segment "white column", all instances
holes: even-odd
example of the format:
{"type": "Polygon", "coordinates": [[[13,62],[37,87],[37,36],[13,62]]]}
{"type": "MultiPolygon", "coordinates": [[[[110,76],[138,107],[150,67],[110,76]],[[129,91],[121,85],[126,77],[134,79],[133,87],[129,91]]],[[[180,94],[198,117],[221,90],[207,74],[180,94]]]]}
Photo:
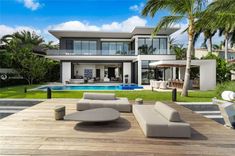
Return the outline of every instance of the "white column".
{"type": "Polygon", "coordinates": [[[200,65],[200,90],[211,90],[215,89],[216,85],[216,62],[214,61],[210,61],[212,62],[203,63],[205,64],[200,65]]]}
{"type": "Polygon", "coordinates": [[[138,55],[138,37],[135,37],[135,55],[138,55]]]}
{"type": "Polygon", "coordinates": [[[165,71],[165,81],[169,81],[167,80],[172,79],[172,69],[170,68],[166,68],[165,71]]]}
{"type": "Polygon", "coordinates": [[[128,75],[128,83],[131,83],[131,62],[123,62],[123,83],[125,83],[125,75],[128,75]]]}
{"type": "Polygon", "coordinates": [[[71,78],[71,62],[62,62],[62,83],[65,84],[66,84],[66,81],[69,81],[71,78]]]}
{"type": "Polygon", "coordinates": [[[185,75],[185,67],[179,67],[179,79],[183,80],[185,75]]]}
{"type": "Polygon", "coordinates": [[[176,67],[173,67],[173,80],[177,79],[176,78],[176,67]]]}
{"type": "Polygon", "coordinates": [[[142,83],[142,67],[141,60],[138,60],[138,85],[141,85],[142,83]]]}

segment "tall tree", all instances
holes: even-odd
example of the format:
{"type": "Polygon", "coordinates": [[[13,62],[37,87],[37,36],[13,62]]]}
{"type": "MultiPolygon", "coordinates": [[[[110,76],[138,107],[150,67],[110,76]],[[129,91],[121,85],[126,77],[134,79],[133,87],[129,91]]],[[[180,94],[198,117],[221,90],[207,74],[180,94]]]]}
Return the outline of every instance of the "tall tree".
{"type": "Polygon", "coordinates": [[[233,0],[215,0],[209,5],[202,17],[201,20],[198,21],[201,23],[206,23],[206,26],[204,24],[204,27],[206,27],[213,29],[218,29],[220,33],[220,34],[224,36],[225,46],[225,58],[226,62],[228,58],[228,50],[229,42],[233,39],[235,38],[235,1],[233,0]]]}
{"type": "Polygon", "coordinates": [[[18,40],[18,43],[22,46],[38,46],[44,43],[44,40],[34,32],[30,32],[30,31],[23,30],[23,31],[16,32],[10,35],[7,35],[3,36],[1,40],[6,44],[10,43],[12,39],[18,40]]]}
{"type": "Polygon", "coordinates": [[[28,31],[20,31],[22,32],[17,32],[10,35],[3,36],[1,40],[5,43],[5,47],[7,52],[10,56],[12,64],[11,67],[15,69],[22,77],[28,81],[28,84],[32,84],[34,81],[38,81],[42,80],[44,75],[46,74],[48,67],[47,68],[48,62],[46,58],[37,56],[33,52],[33,48],[41,45],[42,46],[44,42],[42,38],[34,33],[32,33],[28,31]]]}
{"type": "Polygon", "coordinates": [[[171,13],[171,15],[162,17],[162,18],[157,25],[154,30],[153,34],[156,35],[159,31],[160,29],[169,27],[170,26],[175,23],[179,22],[186,19],[188,22],[188,31],[187,29],[188,37],[188,44],[186,60],[186,68],[184,82],[183,89],[181,95],[184,96],[188,96],[188,89],[190,78],[191,57],[192,52],[193,48],[194,37],[196,32],[195,29],[195,24],[197,19],[201,13],[202,10],[204,5],[206,4],[206,0],[148,0],[144,7],[142,11],[142,15],[146,16],[149,15],[152,17],[154,17],[156,13],[160,10],[165,9],[169,10],[171,13]]]}

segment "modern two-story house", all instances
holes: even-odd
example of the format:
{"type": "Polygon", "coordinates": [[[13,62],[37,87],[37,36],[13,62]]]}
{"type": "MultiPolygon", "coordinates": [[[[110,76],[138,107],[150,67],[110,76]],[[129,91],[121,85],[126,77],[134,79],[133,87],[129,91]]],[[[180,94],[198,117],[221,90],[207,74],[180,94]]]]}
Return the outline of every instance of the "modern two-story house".
{"type": "Polygon", "coordinates": [[[169,50],[169,36],[179,29],[173,28],[162,29],[156,36],[152,36],[153,28],[141,27],[137,27],[131,32],[111,32],[89,31],[51,30],[49,32],[57,38],[59,39],[60,50],[49,50],[47,53],[47,58],[49,58],[60,61],[61,65],[61,82],[64,83],[75,80],[83,82],[83,81],[94,82],[114,82],[144,84],[149,84],[149,79],[166,79],[166,77],[171,77],[172,72],[169,68],[165,70],[161,69],[154,69],[150,68],[149,63],[161,60],[175,60],[176,56],[169,50]]]}

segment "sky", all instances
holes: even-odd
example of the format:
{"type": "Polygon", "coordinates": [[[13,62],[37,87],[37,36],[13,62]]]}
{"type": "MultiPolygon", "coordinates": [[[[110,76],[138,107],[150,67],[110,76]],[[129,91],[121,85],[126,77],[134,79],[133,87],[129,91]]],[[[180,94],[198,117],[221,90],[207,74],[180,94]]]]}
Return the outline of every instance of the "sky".
{"type": "MultiPolygon", "coordinates": [[[[26,30],[33,31],[42,36],[47,41],[53,41],[58,43],[58,40],[48,33],[48,30],[54,29],[55,30],[69,30],[110,31],[131,31],[136,26],[155,26],[161,17],[171,14],[166,10],[159,11],[154,18],[140,16],[146,0],[0,0],[0,37],[7,34],[11,34],[17,31],[26,30]]],[[[171,36],[176,39],[176,42],[187,45],[187,34],[181,32],[188,26],[185,20],[176,25],[182,28],[171,36]]],[[[196,47],[200,46],[204,37],[202,35],[197,43],[196,47]]],[[[219,43],[221,39],[216,36],[213,38],[219,43]]]]}

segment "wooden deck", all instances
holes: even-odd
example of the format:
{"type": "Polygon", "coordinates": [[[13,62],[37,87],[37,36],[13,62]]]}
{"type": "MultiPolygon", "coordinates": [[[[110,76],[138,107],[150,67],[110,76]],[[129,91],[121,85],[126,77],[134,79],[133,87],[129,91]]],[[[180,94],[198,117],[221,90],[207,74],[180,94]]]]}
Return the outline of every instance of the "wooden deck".
{"type": "Polygon", "coordinates": [[[32,107],[0,120],[0,155],[61,155],[65,156],[70,155],[91,155],[95,156],[118,155],[133,155],[131,156],[140,155],[138,156],[146,155],[150,156],[157,155],[172,155],[176,156],[181,155],[219,155],[223,156],[228,155],[234,155],[235,151],[235,131],[226,128],[222,125],[195,113],[181,106],[174,104],[170,104],[181,113],[182,118],[192,125],[192,139],[156,138],[146,138],[143,134],[139,126],[132,113],[122,113],[120,119],[115,122],[107,124],[84,124],[71,121],[54,121],[53,106],[61,104],[66,105],[67,114],[75,111],[75,104],[77,100],[52,99],[54,100],[48,100],[32,107]]]}

